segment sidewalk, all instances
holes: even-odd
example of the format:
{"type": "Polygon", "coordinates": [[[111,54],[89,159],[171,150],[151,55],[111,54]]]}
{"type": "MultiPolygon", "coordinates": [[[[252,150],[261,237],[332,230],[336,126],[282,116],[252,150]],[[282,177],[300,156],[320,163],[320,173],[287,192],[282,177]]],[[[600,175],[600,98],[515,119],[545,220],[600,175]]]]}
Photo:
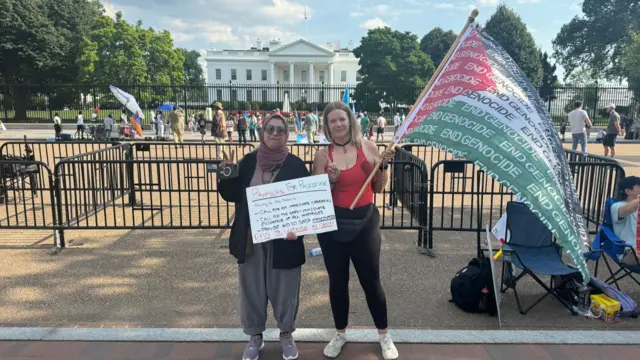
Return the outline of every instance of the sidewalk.
{"type": "MultiPolygon", "coordinates": [[[[109,360],[139,359],[176,360],[180,359],[201,360],[240,360],[245,343],[220,342],[216,343],[161,343],[157,342],[145,343],[111,342],[58,342],[36,341],[34,342],[0,342],[0,359],[5,360],[31,359],[66,360],[94,359],[109,360]]],[[[640,346],[610,345],[503,345],[496,344],[481,345],[397,344],[401,360],[423,360],[436,359],[448,360],[465,359],[500,360],[515,359],[522,360],[535,359],[539,360],[552,359],[572,360],[607,359],[637,359],[640,355],[640,346]]],[[[350,343],[345,346],[341,355],[336,359],[349,360],[367,360],[382,359],[379,344],[350,343]]],[[[300,360],[327,360],[322,353],[325,343],[298,343],[300,360]]],[[[279,343],[271,342],[261,352],[260,360],[273,360],[282,359],[279,343]]]]}

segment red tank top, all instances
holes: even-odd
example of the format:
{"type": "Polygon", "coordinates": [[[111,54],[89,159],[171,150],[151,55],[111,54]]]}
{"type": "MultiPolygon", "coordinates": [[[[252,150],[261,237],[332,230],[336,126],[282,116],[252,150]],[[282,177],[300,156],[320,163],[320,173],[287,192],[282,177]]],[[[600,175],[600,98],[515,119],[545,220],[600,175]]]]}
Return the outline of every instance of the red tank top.
{"type": "MultiPolygon", "coordinates": [[[[339,178],[333,189],[332,195],[334,206],[344,208],[349,208],[353,202],[372,170],[370,165],[367,161],[362,148],[357,148],[357,156],[356,163],[351,167],[345,170],[341,170],[339,178]]],[[[357,208],[371,204],[373,201],[373,183],[367,187],[355,207],[357,208]]],[[[333,162],[333,153],[334,145],[330,144],[328,157],[333,162]]]]}

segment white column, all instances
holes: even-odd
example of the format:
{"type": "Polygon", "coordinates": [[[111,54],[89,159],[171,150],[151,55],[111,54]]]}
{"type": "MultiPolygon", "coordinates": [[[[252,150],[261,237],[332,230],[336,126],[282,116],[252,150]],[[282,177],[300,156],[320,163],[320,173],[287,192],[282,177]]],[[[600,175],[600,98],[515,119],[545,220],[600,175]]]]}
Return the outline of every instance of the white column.
{"type": "Polygon", "coordinates": [[[309,84],[313,85],[314,83],[314,69],[313,62],[309,62],[309,73],[308,77],[309,81],[309,84]]]}
{"type": "Polygon", "coordinates": [[[275,63],[272,61],[270,61],[270,84],[274,84],[276,83],[275,74],[275,63]]]}
{"type": "Polygon", "coordinates": [[[295,83],[294,68],[294,64],[293,62],[289,62],[289,80],[290,84],[294,84],[295,83]]]}
{"type": "Polygon", "coordinates": [[[333,85],[334,81],[334,62],[329,62],[329,85],[333,85]]]}

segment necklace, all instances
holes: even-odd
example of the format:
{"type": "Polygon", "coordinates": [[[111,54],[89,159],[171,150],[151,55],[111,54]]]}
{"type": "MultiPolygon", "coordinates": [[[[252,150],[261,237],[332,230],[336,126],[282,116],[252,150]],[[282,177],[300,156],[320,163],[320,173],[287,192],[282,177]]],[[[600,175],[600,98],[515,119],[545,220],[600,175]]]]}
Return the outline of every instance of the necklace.
{"type": "Polygon", "coordinates": [[[340,144],[334,141],[334,145],[338,146],[343,148],[343,153],[345,154],[347,153],[347,149],[346,146],[351,142],[351,138],[348,138],[350,139],[346,142],[342,144],[340,144]]]}

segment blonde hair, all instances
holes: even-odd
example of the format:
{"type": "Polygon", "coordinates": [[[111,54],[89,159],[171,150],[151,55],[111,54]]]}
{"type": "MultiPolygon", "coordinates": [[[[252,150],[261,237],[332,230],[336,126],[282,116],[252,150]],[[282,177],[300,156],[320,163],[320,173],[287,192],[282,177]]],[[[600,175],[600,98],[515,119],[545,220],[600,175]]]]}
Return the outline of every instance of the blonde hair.
{"type": "Polygon", "coordinates": [[[324,109],[322,114],[323,126],[324,132],[328,140],[335,144],[335,141],[330,131],[328,121],[328,117],[331,112],[335,110],[341,110],[345,112],[349,118],[349,122],[350,142],[356,146],[361,148],[362,140],[362,130],[359,123],[354,115],[352,111],[344,102],[340,101],[336,101],[328,104],[324,109]]]}

